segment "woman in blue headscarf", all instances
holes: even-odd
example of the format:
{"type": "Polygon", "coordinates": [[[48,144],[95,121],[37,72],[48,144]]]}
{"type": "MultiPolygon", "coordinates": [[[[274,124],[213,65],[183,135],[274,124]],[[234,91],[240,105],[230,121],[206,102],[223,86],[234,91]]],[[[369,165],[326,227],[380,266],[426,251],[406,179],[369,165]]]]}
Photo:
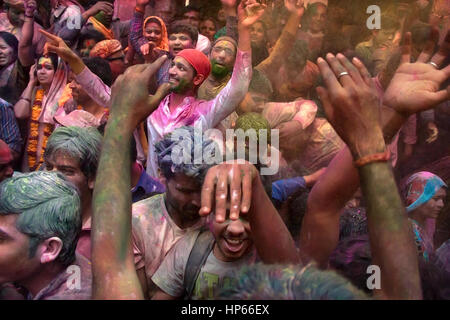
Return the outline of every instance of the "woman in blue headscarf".
{"type": "Polygon", "coordinates": [[[433,246],[433,232],[426,232],[426,223],[427,219],[432,219],[435,221],[444,206],[444,200],[446,196],[446,190],[447,186],[441,178],[429,172],[424,171],[413,174],[409,177],[406,183],[406,199],[407,205],[406,210],[412,223],[415,238],[419,251],[427,261],[430,253],[434,251],[433,246]]]}

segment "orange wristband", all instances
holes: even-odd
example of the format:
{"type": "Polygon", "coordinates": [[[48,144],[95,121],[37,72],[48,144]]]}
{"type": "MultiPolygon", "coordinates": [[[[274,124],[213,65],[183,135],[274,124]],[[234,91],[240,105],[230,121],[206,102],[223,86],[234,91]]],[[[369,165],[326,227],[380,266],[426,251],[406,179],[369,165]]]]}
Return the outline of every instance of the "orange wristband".
{"type": "Polygon", "coordinates": [[[141,13],[141,14],[145,14],[145,11],[140,9],[141,8],[135,7],[135,11],[141,13]]]}
{"type": "Polygon", "coordinates": [[[361,167],[370,163],[375,162],[386,162],[390,160],[390,153],[388,149],[386,149],[386,151],[382,153],[378,153],[362,157],[362,158],[357,159],[354,163],[355,167],[361,167]]]}

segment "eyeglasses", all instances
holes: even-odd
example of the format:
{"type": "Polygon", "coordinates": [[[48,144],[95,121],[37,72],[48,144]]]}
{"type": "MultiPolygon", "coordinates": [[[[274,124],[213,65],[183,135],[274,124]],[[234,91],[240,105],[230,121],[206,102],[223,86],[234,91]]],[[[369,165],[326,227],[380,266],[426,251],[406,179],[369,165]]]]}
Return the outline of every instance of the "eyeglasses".
{"type": "Polygon", "coordinates": [[[221,53],[223,50],[227,56],[234,56],[234,51],[228,48],[217,47],[213,47],[212,51],[217,54],[221,53]]]}

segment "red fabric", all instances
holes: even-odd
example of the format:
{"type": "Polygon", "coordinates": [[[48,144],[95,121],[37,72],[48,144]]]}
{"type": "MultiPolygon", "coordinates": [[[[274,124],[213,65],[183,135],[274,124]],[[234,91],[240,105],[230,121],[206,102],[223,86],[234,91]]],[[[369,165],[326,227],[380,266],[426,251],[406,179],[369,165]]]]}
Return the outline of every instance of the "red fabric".
{"type": "Polygon", "coordinates": [[[187,60],[192,66],[196,71],[198,75],[199,74],[203,75],[205,80],[209,75],[211,70],[211,65],[209,60],[206,55],[202,53],[202,52],[195,49],[185,49],[181,51],[180,51],[177,56],[179,56],[187,60]]]}
{"type": "Polygon", "coordinates": [[[0,164],[5,164],[11,162],[13,159],[11,152],[7,144],[2,140],[0,140],[0,164]]]}

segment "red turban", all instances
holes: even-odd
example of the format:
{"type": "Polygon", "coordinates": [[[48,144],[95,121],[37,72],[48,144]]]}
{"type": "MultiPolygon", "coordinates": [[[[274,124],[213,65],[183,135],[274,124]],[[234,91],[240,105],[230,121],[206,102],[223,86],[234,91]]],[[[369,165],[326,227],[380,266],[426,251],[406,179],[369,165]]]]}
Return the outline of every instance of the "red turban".
{"type": "Polygon", "coordinates": [[[211,70],[211,65],[209,60],[205,54],[198,50],[194,49],[184,49],[178,53],[177,56],[181,57],[187,60],[192,66],[196,71],[198,75],[199,74],[203,75],[205,80],[209,75],[211,70]]]}
{"type": "Polygon", "coordinates": [[[6,164],[12,161],[13,159],[11,152],[8,146],[4,141],[0,139],[0,164],[6,164]]]}

